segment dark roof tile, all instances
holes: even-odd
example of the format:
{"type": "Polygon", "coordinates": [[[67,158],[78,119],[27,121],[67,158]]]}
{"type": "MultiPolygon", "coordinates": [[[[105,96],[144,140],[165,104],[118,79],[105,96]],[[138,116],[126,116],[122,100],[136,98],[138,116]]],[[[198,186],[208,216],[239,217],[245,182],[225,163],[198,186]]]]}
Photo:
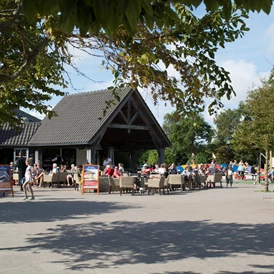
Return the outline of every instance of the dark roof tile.
{"type": "Polygon", "coordinates": [[[0,146],[28,146],[29,141],[33,135],[37,130],[41,123],[39,122],[26,122],[16,131],[16,130],[11,128],[8,123],[4,124],[0,130],[0,146]]]}
{"type": "MultiPolygon", "coordinates": [[[[57,113],[58,117],[53,117],[49,120],[47,117],[43,120],[41,125],[28,144],[32,145],[45,146],[52,145],[87,144],[97,132],[104,124],[119,104],[115,99],[112,93],[112,91],[107,89],[99,91],[76,94],[66,96],[57,104],[53,110],[57,113]],[[114,101],[116,105],[112,105],[107,111],[106,115],[103,117],[103,111],[106,107],[106,103],[111,101],[114,101]]],[[[120,97],[120,102],[124,100],[127,95],[131,92],[131,88],[125,88],[117,90],[120,97]]]]}

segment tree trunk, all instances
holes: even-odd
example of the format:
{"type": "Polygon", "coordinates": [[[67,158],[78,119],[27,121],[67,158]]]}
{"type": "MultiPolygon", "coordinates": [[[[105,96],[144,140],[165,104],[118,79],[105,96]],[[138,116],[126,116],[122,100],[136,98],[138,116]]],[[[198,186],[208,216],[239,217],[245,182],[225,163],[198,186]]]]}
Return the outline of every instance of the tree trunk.
{"type": "Polygon", "coordinates": [[[259,186],[261,182],[260,178],[261,166],[261,153],[260,151],[258,155],[258,159],[257,174],[257,179],[259,186]]]}
{"type": "Polygon", "coordinates": [[[266,163],[264,172],[265,174],[265,191],[267,192],[269,191],[268,176],[268,154],[269,152],[267,148],[266,153],[266,159],[265,157],[266,163]]]}

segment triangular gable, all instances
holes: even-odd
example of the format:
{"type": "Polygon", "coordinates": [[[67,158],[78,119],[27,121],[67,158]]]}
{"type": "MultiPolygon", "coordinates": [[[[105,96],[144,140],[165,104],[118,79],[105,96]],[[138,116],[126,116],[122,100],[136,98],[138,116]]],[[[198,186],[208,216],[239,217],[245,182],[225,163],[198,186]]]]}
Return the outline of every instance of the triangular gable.
{"type": "Polygon", "coordinates": [[[169,146],[170,142],[140,94],[137,90],[132,90],[128,88],[116,90],[120,97],[120,102],[115,101],[114,96],[110,90],[104,90],[100,91],[83,93],[65,96],[56,106],[53,110],[59,115],[50,119],[45,118],[37,131],[30,141],[30,145],[35,146],[94,146],[101,143],[108,146],[112,144],[129,143],[148,148],[161,148],[169,146]],[[106,102],[114,101],[115,105],[111,104],[105,115],[103,115],[103,111],[107,106],[106,102]]]}
{"type": "Polygon", "coordinates": [[[166,135],[150,110],[140,94],[137,90],[131,90],[124,99],[113,112],[105,123],[97,133],[89,142],[94,145],[102,143],[105,145],[111,146],[112,145],[117,147],[120,143],[121,148],[124,148],[125,146],[134,144],[136,148],[158,149],[170,146],[170,142],[166,135]]]}

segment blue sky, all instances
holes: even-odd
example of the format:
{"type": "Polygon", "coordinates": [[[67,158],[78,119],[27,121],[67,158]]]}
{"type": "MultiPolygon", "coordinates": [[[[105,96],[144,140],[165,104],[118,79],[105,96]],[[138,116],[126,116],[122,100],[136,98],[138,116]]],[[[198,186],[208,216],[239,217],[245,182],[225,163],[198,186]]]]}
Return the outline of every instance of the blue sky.
{"type": "MultiPolygon", "coordinates": [[[[237,41],[225,45],[225,49],[220,49],[216,57],[217,63],[229,71],[233,86],[237,95],[229,101],[224,98],[223,102],[226,108],[236,108],[239,102],[245,99],[248,91],[254,85],[260,85],[260,77],[267,77],[274,63],[274,9],[269,16],[263,13],[251,13],[250,18],[246,20],[247,25],[250,29],[243,38],[239,38],[237,41]]],[[[100,69],[100,60],[97,58],[92,58],[81,53],[75,52],[76,57],[75,61],[80,70],[97,82],[94,82],[80,76],[70,69],[69,73],[76,90],[71,89],[65,90],[69,93],[76,93],[104,89],[112,85],[112,76],[110,72],[100,69]]],[[[153,101],[150,96],[148,91],[139,90],[158,121],[162,126],[164,114],[172,112],[173,108],[169,105],[165,108],[164,102],[160,102],[158,106],[154,106],[153,101]]],[[[55,97],[48,103],[53,107],[62,99],[55,97]]],[[[212,123],[213,117],[208,115],[208,113],[203,113],[208,122],[212,123]]],[[[173,73],[171,69],[170,73],[173,73]]]]}

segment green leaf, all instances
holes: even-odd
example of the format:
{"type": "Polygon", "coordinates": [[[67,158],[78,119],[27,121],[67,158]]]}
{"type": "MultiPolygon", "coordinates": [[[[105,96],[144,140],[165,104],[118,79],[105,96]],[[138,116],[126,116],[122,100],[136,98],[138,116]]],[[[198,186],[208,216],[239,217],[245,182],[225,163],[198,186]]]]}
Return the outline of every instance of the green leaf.
{"type": "Polygon", "coordinates": [[[22,4],[23,12],[28,20],[33,21],[35,17],[37,12],[37,4],[36,0],[31,1],[27,0],[22,0],[22,4]]]}
{"type": "Polygon", "coordinates": [[[77,12],[77,0],[67,0],[61,2],[60,7],[63,11],[60,16],[59,25],[65,32],[70,33],[74,29],[76,16],[77,12]]]}
{"type": "Polygon", "coordinates": [[[80,34],[80,35],[84,36],[87,34],[91,20],[91,13],[86,11],[90,9],[90,8],[85,5],[82,1],[78,1],[77,4],[77,18],[79,22],[80,34]]]}
{"type": "Polygon", "coordinates": [[[147,15],[152,16],[153,16],[153,9],[151,3],[151,1],[147,0],[141,0],[140,2],[142,7],[145,11],[147,15]]]}
{"type": "Polygon", "coordinates": [[[216,11],[218,9],[219,5],[218,1],[206,0],[204,0],[204,4],[206,5],[207,10],[212,11],[216,11]]]}
{"type": "Polygon", "coordinates": [[[179,1],[183,4],[184,4],[189,7],[194,6],[196,9],[202,2],[202,0],[183,0],[179,1]]]}
{"type": "Polygon", "coordinates": [[[129,0],[128,2],[128,6],[127,6],[125,14],[128,22],[130,26],[131,30],[136,30],[137,26],[137,22],[139,18],[141,11],[141,0],[129,0]]]}

